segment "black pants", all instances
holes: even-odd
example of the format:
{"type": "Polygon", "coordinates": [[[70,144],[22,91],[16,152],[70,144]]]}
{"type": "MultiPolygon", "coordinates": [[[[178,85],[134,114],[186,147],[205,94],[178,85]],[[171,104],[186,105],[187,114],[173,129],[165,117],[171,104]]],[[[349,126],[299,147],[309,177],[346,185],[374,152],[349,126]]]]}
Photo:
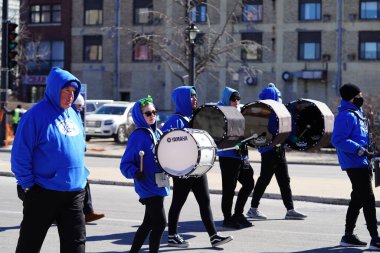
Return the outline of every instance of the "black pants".
{"type": "Polygon", "coordinates": [[[160,243],[166,224],[166,218],[164,206],[164,197],[158,196],[156,197],[146,198],[139,201],[145,205],[145,213],[143,221],[136,233],[134,239],[130,252],[131,253],[139,252],[145,240],[150,232],[149,243],[149,252],[154,253],[159,252],[160,243]]]}
{"type": "Polygon", "coordinates": [[[244,162],[239,159],[232,158],[226,157],[219,157],[222,179],[222,200],[221,205],[224,219],[228,219],[232,216],[231,211],[232,211],[233,199],[235,194],[235,190],[238,181],[242,185],[237,198],[234,211],[234,215],[243,215],[244,207],[254,187],[254,177],[253,179],[254,172],[252,168],[249,164],[245,165],[244,166],[244,162]]]}
{"type": "Polygon", "coordinates": [[[92,204],[92,200],[90,188],[88,181],[85,188],[85,191],[84,204],[83,213],[86,214],[93,213],[94,211],[92,204]]]}
{"type": "Polygon", "coordinates": [[[252,196],[251,207],[256,208],[259,206],[260,200],[263,195],[273,176],[275,174],[278,183],[282,199],[285,206],[287,210],[294,209],[294,206],[292,197],[292,193],[290,185],[290,179],[288,171],[288,167],[285,155],[285,150],[282,148],[274,148],[274,149],[261,154],[261,170],[260,175],[258,179],[252,196]]]}
{"type": "Polygon", "coordinates": [[[36,185],[35,184],[25,196],[23,203],[23,220],[22,220],[16,253],[29,253],[40,252],[45,236],[53,221],[55,220],[57,225],[60,241],[60,253],[85,253],[86,234],[84,217],[83,212],[83,208],[84,190],[72,192],[64,192],[48,190],[36,185]]]}
{"type": "Polygon", "coordinates": [[[351,199],[348,208],[346,216],[346,225],[345,230],[346,234],[352,234],[354,230],[359,213],[361,208],[363,208],[364,215],[369,233],[370,233],[371,237],[375,237],[378,236],[377,227],[376,211],[375,202],[375,197],[373,192],[371,180],[372,178],[372,171],[368,169],[347,169],[346,172],[351,182],[352,186],[351,199]]]}
{"type": "Polygon", "coordinates": [[[200,177],[193,177],[185,179],[181,178],[173,178],[173,196],[172,201],[169,212],[169,218],[168,231],[169,235],[177,234],[177,229],[180,212],[183,206],[186,201],[191,189],[198,203],[202,221],[210,237],[216,233],[217,233],[213,218],[210,204],[210,200],[208,184],[207,175],[205,174],[200,177]]]}

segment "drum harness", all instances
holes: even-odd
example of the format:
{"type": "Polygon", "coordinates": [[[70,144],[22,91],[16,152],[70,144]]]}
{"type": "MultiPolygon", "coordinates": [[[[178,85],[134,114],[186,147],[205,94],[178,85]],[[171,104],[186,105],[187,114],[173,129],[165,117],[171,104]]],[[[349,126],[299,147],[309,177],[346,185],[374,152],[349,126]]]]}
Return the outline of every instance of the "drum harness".
{"type": "Polygon", "coordinates": [[[353,113],[361,120],[366,123],[368,130],[368,136],[369,142],[368,146],[369,156],[367,156],[367,158],[370,162],[370,168],[372,171],[377,173],[375,164],[374,164],[376,159],[379,159],[380,155],[377,151],[376,148],[376,144],[373,138],[373,133],[372,135],[369,119],[364,116],[361,115],[358,111],[358,110],[349,109],[345,109],[353,113]]]}
{"type": "MultiPolygon", "coordinates": [[[[144,127],[139,127],[135,129],[135,131],[139,130],[143,130],[148,132],[150,135],[153,141],[153,143],[155,147],[154,159],[156,163],[156,164],[160,165],[159,164],[156,153],[157,142],[158,144],[157,138],[151,129],[144,127]]],[[[162,182],[163,181],[167,181],[168,179],[168,175],[164,172],[161,173],[156,173],[156,180],[157,178],[157,175],[160,174],[162,175],[158,177],[161,177],[162,182]]],[[[160,136],[160,138],[163,134],[161,130],[157,128],[157,132],[158,132],[160,136]]]]}

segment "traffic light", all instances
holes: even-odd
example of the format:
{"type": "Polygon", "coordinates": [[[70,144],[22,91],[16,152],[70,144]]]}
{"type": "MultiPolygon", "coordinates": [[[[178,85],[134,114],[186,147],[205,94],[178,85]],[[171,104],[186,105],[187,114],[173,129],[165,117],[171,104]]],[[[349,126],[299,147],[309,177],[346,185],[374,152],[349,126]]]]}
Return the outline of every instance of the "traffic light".
{"type": "Polygon", "coordinates": [[[16,49],[18,43],[16,42],[16,38],[18,35],[15,31],[18,26],[17,24],[10,22],[8,22],[7,24],[7,28],[8,48],[8,68],[11,69],[15,68],[17,66],[17,62],[16,58],[18,54],[17,50],[16,49]]]}

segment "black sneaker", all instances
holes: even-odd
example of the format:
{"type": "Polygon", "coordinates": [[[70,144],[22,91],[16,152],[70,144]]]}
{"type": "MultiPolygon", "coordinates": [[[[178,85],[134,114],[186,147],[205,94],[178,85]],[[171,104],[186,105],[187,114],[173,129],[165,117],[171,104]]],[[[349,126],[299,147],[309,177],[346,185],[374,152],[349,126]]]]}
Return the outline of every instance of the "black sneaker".
{"type": "Polygon", "coordinates": [[[236,229],[240,229],[243,228],[242,225],[237,222],[234,218],[230,217],[230,218],[225,219],[223,222],[222,226],[228,228],[236,229]]]}
{"type": "Polygon", "coordinates": [[[232,236],[222,236],[218,233],[210,237],[210,241],[213,247],[216,247],[229,242],[234,239],[233,238],[232,236]]]}
{"type": "Polygon", "coordinates": [[[341,240],[340,245],[340,246],[347,247],[364,247],[368,244],[367,243],[360,240],[357,235],[351,234],[353,235],[344,235],[341,240]]]}
{"type": "Polygon", "coordinates": [[[248,221],[246,217],[242,214],[238,215],[233,215],[233,219],[239,224],[240,224],[242,228],[247,228],[253,226],[251,222],[248,221]]]}
{"type": "Polygon", "coordinates": [[[183,248],[188,248],[190,245],[190,243],[184,240],[180,235],[176,234],[172,235],[168,235],[168,246],[183,248]]]}
{"type": "Polygon", "coordinates": [[[369,250],[371,250],[380,251],[380,237],[376,236],[378,237],[372,238],[372,239],[370,243],[369,250]]]}

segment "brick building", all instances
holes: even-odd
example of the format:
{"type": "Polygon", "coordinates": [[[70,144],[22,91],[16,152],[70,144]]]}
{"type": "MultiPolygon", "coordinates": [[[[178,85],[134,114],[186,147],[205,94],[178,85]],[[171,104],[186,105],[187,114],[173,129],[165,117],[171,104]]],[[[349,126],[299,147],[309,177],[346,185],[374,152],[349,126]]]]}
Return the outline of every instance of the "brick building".
{"type": "MultiPolygon", "coordinates": [[[[29,10],[21,18],[26,22],[33,38],[43,37],[43,41],[60,41],[64,43],[63,59],[51,57],[49,64],[60,62],[88,85],[88,98],[116,99],[133,101],[148,94],[152,94],[159,109],[173,109],[170,96],[172,89],[181,84],[181,76],[188,75],[181,68],[164,59],[147,44],[132,40],[136,34],[152,34],[165,35],[168,39],[167,47],[173,47],[178,30],[164,22],[169,19],[183,25],[183,29],[187,27],[184,17],[188,16],[204,34],[211,30],[218,31],[224,27],[229,13],[233,12],[233,17],[225,29],[234,40],[252,40],[262,44],[262,48],[257,47],[235,48],[230,55],[220,55],[215,66],[207,69],[199,76],[196,83],[199,93],[200,103],[219,100],[220,91],[227,85],[236,88],[243,94],[243,103],[254,101],[263,87],[272,81],[282,90],[284,103],[300,97],[323,101],[332,108],[336,106],[338,85],[348,82],[354,82],[361,86],[364,93],[370,94],[378,91],[378,83],[380,79],[376,73],[379,68],[380,52],[380,0],[296,0],[292,1],[278,0],[238,0],[239,6],[235,9],[235,0],[217,0],[185,1],[198,3],[192,8],[187,10],[170,0],[137,0],[119,1],[93,0],[69,1],[47,0],[23,0],[29,10]],[[60,11],[61,19],[53,22],[36,22],[33,18],[36,14],[43,15],[43,6],[50,6],[52,17],[60,11]],[[42,6],[39,12],[34,9],[36,5],[42,6]]],[[[222,43],[228,44],[231,38],[227,36],[221,38],[222,43]]],[[[30,76],[36,75],[30,71],[26,74],[30,76]]],[[[37,67],[39,76],[44,74],[37,67]]],[[[28,87],[35,85],[27,83],[28,87]]]]}

